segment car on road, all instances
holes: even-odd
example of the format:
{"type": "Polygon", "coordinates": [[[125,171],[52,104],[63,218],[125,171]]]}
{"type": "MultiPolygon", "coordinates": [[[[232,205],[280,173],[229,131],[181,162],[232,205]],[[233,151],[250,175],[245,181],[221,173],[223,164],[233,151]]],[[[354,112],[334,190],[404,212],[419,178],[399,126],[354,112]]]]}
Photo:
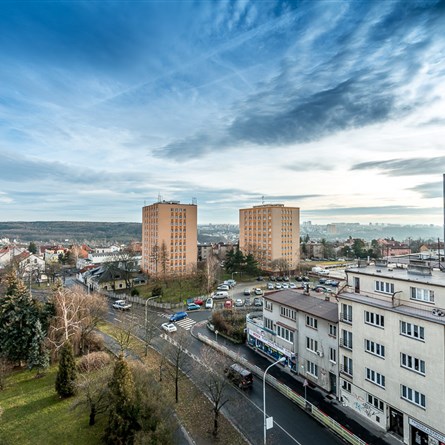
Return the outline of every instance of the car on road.
{"type": "Polygon", "coordinates": [[[262,298],[258,297],[255,297],[253,302],[254,306],[263,306],[263,303],[262,298]]]}
{"type": "Polygon", "coordinates": [[[183,311],[180,311],[173,314],[169,317],[169,321],[171,322],[175,322],[183,319],[187,317],[189,317],[188,316],[187,312],[183,311]]]}
{"type": "Polygon", "coordinates": [[[213,300],[212,298],[208,298],[205,303],[205,308],[208,309],[212,309],[213,307],[213,300]]]}
{"type": "Polygon", "coordinates": [[[250,296],[251,294],[251,292],[250,288],[245,288],[243,292],[245,296],[250,296]]]}
{"type": "Polygon", "coordinates": [[[113,303],[112,307],[116,309],[123,310],[128,310],[133,306],[124,300],[117,300],[113,303]]]}
{"type": "Polygon", "coordinates": [[[177,326],[172,323],[163,323],[161,326],[163,330],[164,330],[169,333],[178,331],[177,330],[177,326]]]}
{"type": "Polygon", "coordinates": [[[240,307],[244,306],[244,301],[241,299],[236,299],[235,304],[235,306],[240,307]]]}
{"type": "Polygon", "coordinates": [[[248,370],[242,367],[241,365],[235,363],[230,366],[225,368],[224,372],[228,379],[231,381],[241,389],[245,389],[251,387],[253,384],[253,377],[252,373],[248,370]]]}
{"type": "Polygon", "coordinates": [[[202,307],[201,306],[195,303],[190,303],[188,304],[187,305],[187,310],[190,311],[194,310],[198,310],[202,307]]]}

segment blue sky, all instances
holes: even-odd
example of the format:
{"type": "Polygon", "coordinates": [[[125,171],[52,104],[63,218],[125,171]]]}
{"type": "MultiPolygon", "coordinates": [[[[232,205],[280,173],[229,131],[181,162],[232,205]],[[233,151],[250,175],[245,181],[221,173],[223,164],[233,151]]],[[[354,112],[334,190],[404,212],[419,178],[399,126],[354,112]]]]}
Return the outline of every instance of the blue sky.
{"type": "Polygon", "coordinates": [[[238,209],[266,203],[280,203],[301,207],[301,220],[321,223],[342,221],[441,224],[443,220],[442,180],[445,169],[445,1],[109,1],[14,1],[0,2],[0,221],[27,220],[141,221],[141,207],[161,199],[190,203],[197,198],[199,223],[238,223],[238,209]]]}

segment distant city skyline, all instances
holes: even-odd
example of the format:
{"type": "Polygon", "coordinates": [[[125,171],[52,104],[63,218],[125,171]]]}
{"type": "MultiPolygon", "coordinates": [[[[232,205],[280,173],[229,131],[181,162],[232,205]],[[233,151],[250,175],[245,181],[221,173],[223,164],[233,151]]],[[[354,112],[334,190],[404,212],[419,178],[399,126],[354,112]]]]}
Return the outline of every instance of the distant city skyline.
{"type": "Polygon", "coordinates": [[[239,223],[239,209],[267,203],[280,203],[301,208],[301,220],[321,224],[348,221],[362,223],[443,224],[443,175],[445,171],[445,10],[441,1],[407,2],[403,0],[386,2],[366,1],[213,1],[209,2],[39,1],[0,3],[0,221],[142,221],[142,207],[163,199],[198,204],[198,224],[239,223]]]}

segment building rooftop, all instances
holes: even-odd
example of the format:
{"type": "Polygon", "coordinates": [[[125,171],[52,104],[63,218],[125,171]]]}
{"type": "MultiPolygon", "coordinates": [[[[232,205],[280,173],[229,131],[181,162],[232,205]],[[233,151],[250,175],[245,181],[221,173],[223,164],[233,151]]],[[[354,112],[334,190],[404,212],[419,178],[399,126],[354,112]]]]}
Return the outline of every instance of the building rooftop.
{"type": "Polygon", "coordinates": [[[445,272],[430,268],[422,262],[412,262],[408,264],[390,263],[386,265],[370,265],[362,267],[354,267],[346,269],[346,274],[352,273],[391,279],[401,280],[409,282],[420,283],[445,287],[445,272]]]}
{"type": "Polygon", "coordinates": [[[305,295],[297,291],[291,290],[279,290],[281,291],[271,292],[265,295],[263,299],[281,304],[305,313],[336,323],[338,322],[338,307],[337,303],[323,300],[322,299],[305,295]]]}

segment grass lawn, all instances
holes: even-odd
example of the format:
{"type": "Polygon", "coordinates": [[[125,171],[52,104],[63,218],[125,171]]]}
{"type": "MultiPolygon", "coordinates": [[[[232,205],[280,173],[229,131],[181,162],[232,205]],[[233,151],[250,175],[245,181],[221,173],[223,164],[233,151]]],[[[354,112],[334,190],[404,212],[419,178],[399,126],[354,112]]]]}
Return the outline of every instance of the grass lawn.
{"type": "Polygon", "coordinates": [[[61,445],[65,444],[76,445],[95,445],[101,443],[100,439],[105,425],[105,418],[98,416],[98,423],[91,428],[88,424],[88,413],[80,409],[73,411],[69,410],[74,399],[60,400],[55,390],[55,380],[58,367],[57,365],[50,368],[44,377],[35,379],[35,372],[23,371],[15,373],[8,377],[6,390],[0,391],[0,406],[5,410],[0,420],[0,445],[7,445],[61,445]]]}

